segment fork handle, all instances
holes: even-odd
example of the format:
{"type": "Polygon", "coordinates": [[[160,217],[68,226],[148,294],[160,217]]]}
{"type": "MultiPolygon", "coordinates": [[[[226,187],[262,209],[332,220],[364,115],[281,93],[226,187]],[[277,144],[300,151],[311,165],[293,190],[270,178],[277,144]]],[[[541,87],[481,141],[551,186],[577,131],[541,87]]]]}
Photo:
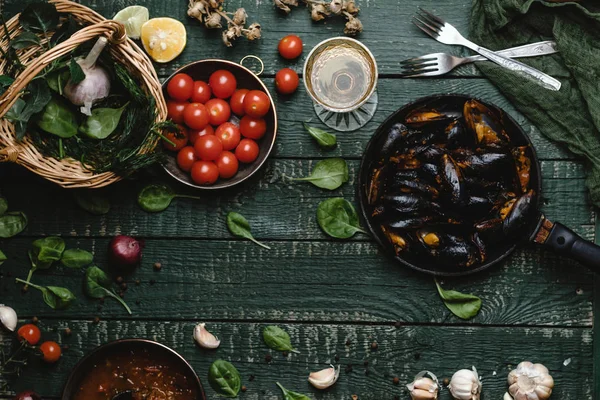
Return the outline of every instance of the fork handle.
{"type": "MultiPolygon", "coordinates": [[[[503,56],[511,58],[518,58],[533,57],[553,54],[559,51],[554,41],[544,41],[524,45],[498,51],[496,53],[503,56]]],[[[472,62],[487,61],[488,59],[479,55],[466,57],[467,62],[472,62]]]]}

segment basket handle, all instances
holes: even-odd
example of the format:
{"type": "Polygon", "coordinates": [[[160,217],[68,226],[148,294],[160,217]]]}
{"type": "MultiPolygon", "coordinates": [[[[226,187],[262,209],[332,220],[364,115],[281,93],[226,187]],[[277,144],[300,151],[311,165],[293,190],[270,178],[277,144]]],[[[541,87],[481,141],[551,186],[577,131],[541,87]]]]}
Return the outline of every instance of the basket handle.
{"type": "Polygon", "coordinates": [[[10,146],[12,147],[8,147],[1,149],[0,150],[0,163],[3,162],[10,162],[14,163],[18,161],[19,152],[18,148],[15,146],[10,146]]]}
{"type": "Polygon", "coordinates": [[[112,20],[106,20],[83,28],[71,36],[70,38],[49,50],[36,59],[30,62],[28,66],[19,74],[11,85],[3,94],[0,98],[0,118],[2,118],[20,97],[23,89],[47,66],[55,60],[70,53],[81,44],[102,35],[107,36],[110,42],[118,46],[124,45],[127,41],[127,37],[124,25],[122,23],[112,20]]]}

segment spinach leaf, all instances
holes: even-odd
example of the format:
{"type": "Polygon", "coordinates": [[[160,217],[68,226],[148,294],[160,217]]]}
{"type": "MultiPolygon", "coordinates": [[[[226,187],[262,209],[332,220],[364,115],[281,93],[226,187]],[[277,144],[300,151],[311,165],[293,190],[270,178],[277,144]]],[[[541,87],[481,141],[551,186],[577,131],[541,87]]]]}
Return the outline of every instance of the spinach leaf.
{"type": "Polygon", "coordinates": [[[46,80],[51,90],[62,95],[65,87],[68,82],[70,77],[70,72],[66,69],[61,69],[49,73],[46,77],[46,80]]]}
{"type": "Polygon", "coordinates": [[[452,290],[444,290],[436,280],[435,283],[439,294],[445,305],[453,314],[462,319],[468,320],[476,316],[480,310],[482,302],[480,298],[470,294],[465,294],[452,290]]]}
{"type": "Polygon", "coordinates": [[[10,44],[13,49],[23,49],[31,46],[40,44],[40,39],[36,34],[32,32],[24,31],[18,36],[11,40],[10,44]]]}
{"type": "Polygon", "coordinates": [[[65,243],[62,238],[50,236],[45,238],[39,239],[33,242],[30,258],[36,269],[49,269],[53,263],[60,260],[65,250],[65,243]]]}
{"type": "Polygon", "coordinates": [[[52,4],[41,2],[38,2],[27,5],[21,13],[19,17],[19,22],[24,29],[33,32],[41,32],[45,33],[53,30],[58,26],[60,18],[56,7],[52,4]]]}
{"type": "Polygon", "coordinates": [[[74,198],[78,206],[84,210],[94,215],[104,215],[109,212],[111,207],[109,199],[96,193],[96,191],[87,189],[82,189],[74,193],[74,198]]]}
{"type": "Polygon", "coordinates": [[[208,377],[209,384],[218,395],[229,398],[236,398],[241,388],[241,379],[238,370],[229,362],[222,360],[217,360],[212,363],[209,370],[208,377]]]}
{"type": "Polygon", "coordinates": [[[263,331],[263,338],[268,347],[274,350],[281,351],[290,351],[296,353],[298,353],[291,344],[291,340],[289,334],[278,326],[267,326],[263,331]]]}
{"type": "Polygon", "coordinates": [[[29,97],[26,99],[27,105],[24,111],[24,113],[28,118],[37,113],[43,110],[50,101],[51,101],[52,97],[48,83],[43,79],[35,79],[26,87],[29,92],[29,97]]]}
{"type": "Polygon", "coordinates": [[[358,232],[368,234],[360,226],[358,216],[354,207],[350,202],[342,198],[333,198],[322,201],[319,205],[317,211],[317,220],[319,225],[323,231],[334,238],[345,239],[352,237],[358,232]]]}
{"type": "MultiPolygon", "coordinates": [[[[92,110],[92,115],[87,117],[79,128],[79,131],[86,135],[88,137],[92,139],[102,140],[105,139],[115,131],[119,123],[121,116],[128,104],[128,103],[118,109],[108,108],[97,108],[92,110]]],[[[71,81],[73,78],[71,74],[71,81]]]]}
{"type": "Polygon", "coordinates": [[[305,178],[293,178],[294,181],[308,181],[317,187],[330,190],[334,190],[340,187],[344,183],[348,181],[349,177],[348,167],[346,161],[340,158],[332,158],[319,161],[315,166],[310,176],[305,178]]]}
{"type": "Polygon", "coordinates": [[[3,91],[7,89],[14,82],[14,78],[11,77],[7,75],[0,75],[0,89],[3,91]]]}
{"type": "Polygon", "coordinates": [[[64,252],[60,260],[63,265],[69,268],[74,268],[76,269],[84,267],[91,264],[93,260],[93,255],[89,252],[85,250],[79,249],[68,249],[64,251],[64,252]]]}
{"type": "Polygon", "coordinates": [[[22,212],[9,212],[0,216],[0,238],[9,238],[14,236],[22,232],[26,228],[28,221],[26,215],[22,212]]]}
{"type": "Polygon", "coordinates": [[[7,259],[7,255],[6,257],[5,253],[0,250],[0,265],[2,265],[7,259]]]}
{"type": "Polygon", "coordinates": [[[160,212],[166,210],[170,205],[173,199],[178,198],[183,198],[200,199],[200,197],[176,194],[169,186],[163,185],[152,184],[143,188],[138,195],[138,204],[144,211],[151,212],[160,212]]]}
{"type": "Polygon", "coordinates": [[[245,217],[238,213],[234,212],[229,212],[227,216],[227,225],[229,230],[233,235],[250,240],[258,245],[262,247],[270,250],[270,247],[256,240],[251,233],[249,223],[245,217]]]}
{"type": "Polygon", "coordinates": [[[0,216],[4,214],[8,209],[8,203],[6,199],[2,197],[0,197],[0,216]]]}
{"type": "Polygon", "coordinates": [[[17,278],[16,282],[25,284],[38,290],[42,292],[43,299],[45,303],[53,309],[64,309],[68,307],[76,300],[76,296],[69,290],[65,288],[61,287],[53,286],[40,286],[24,280],[17,278]]]}
{"type": "Polygon", "coordinates": [[[86,76],[82,68],[81,67],[74,58],[71,58],[69,65],[69,70],[71,83],[76,84],[80,83],[84,80],[86,76]]]}
{"type": "Polygon", "coordinates": [[[308,133],[316,140],[320,147],[327,150],[332,149],[336,146],[337,140],[335,135],[318,128],[312,127],[305,123],[304,122],[304,126],[308,133]]]}
{"type": "Polygon", "coordinates": [[[112,297],[122,304],[129,314],[132,314],[131,310],[122,298],[120,298],[112,286],[112,282],[106,273],[96,266],[91,266],[86,269],[85,276],[85,291],[87,295],[93,298],[103,298],[107,296],[112,297]]]}
{"type": "Polygon", "coordinates": [[[51,46],[54,46],[66,40],[72,36],[76,32],[81,28],[69,13],[67,21],[63,22],[57,30],[54,33],[51,38],[50,41],[51,46]]]}
{"type": "Polygon", "coordinates": [[[278,382],[276,382],[277,385],[281,390],[283,392],[284,400],[311,400],[308,396],[298,393],[290,391],[286,389],[278,382]]]}
{"type": "Polygon", "coordinates": [[[5,118],[10,121],[14,124],[15,133],[17,140],[21,140],[24,136],[26,132],[28,122],[31,115],[24,114],[27,104],[22,98],[18,98],[13,105],[5,115],[5,118]]]}
{"type": "Polygon", "coordinates": [[[37,121],[37,125],[43,130],[47,132],[63,138],[69,138],[75,136],[78,131],[78,127],[76,114],[61,100],[53,97],[45,107],[43,112],[37,121]]]}

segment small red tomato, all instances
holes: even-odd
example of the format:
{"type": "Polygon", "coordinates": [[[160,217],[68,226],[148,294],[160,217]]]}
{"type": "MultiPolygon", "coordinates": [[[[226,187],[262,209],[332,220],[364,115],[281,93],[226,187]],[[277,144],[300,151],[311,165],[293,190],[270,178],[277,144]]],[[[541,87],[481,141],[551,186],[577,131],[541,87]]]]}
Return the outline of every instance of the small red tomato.
{"type": "Polygon", "coordinates": [[[253,140],[249,139],[242,139],[237,147],[235,151],[235,155],[240,162],[245,163],[250,163],[256,160],[259,154],[259,147],[257,143],[253,140]]]}
{"type": "Polygon", "coordinates": [[[225,122],[219,126],[216,130],[215,134],[220,140],[223,146],[223,150],[227,151],[232,150],[239,144],[241,137],[240,133],[240,129],[234,124],[229,122],[225,122]]]}
{"type": "Polygon", "coordinates": [[[217,136],[213,135],[206,135],[199,138],[194,145],[195,152],[197,157],[201,160],[206,161],[211,161],[216,160],[223,150],[223,146],[221,142],[217,136]]]}
{"type": "Polygon", "coordinates": [[[250,91],[247,89],[238,89],[232,96],[230,100],[230,105],[231,109],[236,115],[241,116],[245,114],[243,103],[245,95],[250,91]]]}
{"type": "Polygon", "coordinates": [[[180,131],[176,132],[167,132],[163,135],[175,145],[174,146],[166,141],[163,141],[163,145],[165,149],[172,151],[178,151],[187,145],[188,141],[188,129],[181,125],[177,125],[180,131]]]}
{"type": "Polygon", "coordinates": [[[224,99],[228,98],[235,92],[237,85],[237,81],[235,77],[231,72],[224,70],[217,70],[210,76],[209,80],[209,84],[212,90],[213,95],[218,98],[224,99]]]}
{"type": "Polygon", "coordinates": [[[206,135],[212,135],[216,134],[214,129],[211,125],[207,125],[204,129],[200,130],[189,130],[188,137],[189,135],[189,142],[193,145],[194,145],[198,138],[199,138],[206,135]]]}
{"type": "Polygon", "coordinates": [[[231,114],[231,110],[228,102],[222,99],[210,99],[205,105],[209,113],[209,121],[211,125],[216,126],[220,125],[229,120],[231,114]]]}
{"type": "Polygon", "coordinates": [[[192,78],[188,75],[183,73],[179,73],[172,78],[167,85],[167,92],[169,96],[173,99],[181,101],[185,101],[189,99],[192,95],[193,90],[194,86],[194,82],[192,78]]]}
{"type": "Polygon", "coordinates": [[[210,185],[214,183],[218,179],[219,175],[219,171],[217,166],[214,162],[210,161],[198,161],[193,164],[191,171],[191,175],[192,179],[196,184],[201,185],[210,185]]]}
{"type": "Polygon", "coordinates": [[[42,400],[41,396],[36,393],[32,391],[26,391],[18,393],[14,398],[13,396],[13,400],[42,400]]]}
{"type": "Polygon", "coordinates": [[[191,146],[186,146],[179,151],[177,157],[177,166],[184,171],[188,172],[191,170],[192,166],[196,160],[195,149],[191,146]]]}
{"type": "Polygon", "coordinates": [[[41,344],[39,348],[42,353],[44,361],[48,363],[55,363],[60,359],[61,355],[61,349],[59,345],[55,342],[51,341],[48,341],[41,344]]]}
{"type": "Polygon", "coordinates": [[[258,118],[262,117],[267,114],[270,108],[270,100],[268,96],[265,92],[258,90],[251,90],[245,95],[244,100],[244,110],[247,115],[258,118]]]}
{"type": "Polygon", "coordinates": [[[201,130],[209,123],[209,119],[210,117],[208,111],[204,105],[200,103],[191,103],[186,106],[184,113],[184,122],[189,128],[201,130]]]}
{"type": "Polygon", "coordinates": [[[20,341],[25,341],[31,345],[36,345],[39,341],[41,337],[41,333],[39,328],[33,324],[27,324],[20,327],[17,333],[20,341]]]}
{"type": "Polygon", "coordinates": [[[223,151],[219,157],[216,161],[216,164],[218,168],[220,178],[224,179],[228,179],[234,176],[237,172],[239,167],[239,163],[235,155],[229,151],[223,151]]]}
{"type": "Polygon", "coordinates": [[[211,98],[212,94],[210,86],[206,82],[202,81],[194,81],[193,89],[191,97],[191,101],[204,104],[211,98]]]}
{"type": "Polygon", "coordinates": [[[261,118],[254,118],[247,115],[240,120],[240,132],[244,137],[256,140],[260,139],[265,133],[267,129],[266,121],[261,118]]]}
{"type": "Polygon", "coordinates": [[[278,50],[280,54],[283,58],[291,60],[296,58],[300,56],[303,50],[303,43],[300,37],[296,35],[288,35],[281,39],[278,45],[278,50]]]}
{"type": "Polygon", "coordinates": [[[179,124],[184,122],[183,115],[185,108],[189,103],[184,101],[168,100],[167,103],[168,117],[175,123],[179,124]]]}
{"type": "Polygon", "coordinates": [[[279,93],[284,94],[290,94],[294,93],[297,89],[299,84],[299,78],[297,73],[293,70],[289,68],[284,68],[276,73],[275,81],[276,87],[279,93]]]}

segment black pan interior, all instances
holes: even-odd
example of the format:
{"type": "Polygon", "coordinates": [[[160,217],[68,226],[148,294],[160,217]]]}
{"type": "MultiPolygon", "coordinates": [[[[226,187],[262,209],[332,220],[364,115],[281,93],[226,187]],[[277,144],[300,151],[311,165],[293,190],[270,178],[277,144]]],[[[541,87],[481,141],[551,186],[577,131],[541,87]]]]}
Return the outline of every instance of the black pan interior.
{"type": "Polygon", "coordinates": [[[504,127],[512,142],[517,146],[529,145],[529,156],[532,162],[531,169],[530,187],[535,190],[536,195],[533,203],[535,212],[530,213],[527,229],[523,229],[520,234],[496,245],[488,249],[488,257],[485,263],[476,265],[471,268],[439,265],[428,260],[403,255],[403,257],[396,256],[390,243],[371,216],[373,209],[368,203],[367,195],[371,172],[380,162],[381,158],[380,148],[392,125],[397,122],[403,122],[408,113],[419,108],[428,107],[460,116],[466,101],[475,97],[458,94],[449,94],[447,95],[436,95],[422,98],[404,106],[391,115],[377,130],[369,142],[364,152],[359,172],[358,185],[358,194],[360,210],[368,228],[381,247],[392,257],[401,263],[419,271],[438,276],[455,276],[471,274],[488,268],[498,263],[504,259],[515,249],[518,244],[528,240],[538,224],[541,183],[540,165],[531,141],[520,126],[506,113],[496,106],[480,99],[474,98],[486,105],[502,119],[504,127]]]}

